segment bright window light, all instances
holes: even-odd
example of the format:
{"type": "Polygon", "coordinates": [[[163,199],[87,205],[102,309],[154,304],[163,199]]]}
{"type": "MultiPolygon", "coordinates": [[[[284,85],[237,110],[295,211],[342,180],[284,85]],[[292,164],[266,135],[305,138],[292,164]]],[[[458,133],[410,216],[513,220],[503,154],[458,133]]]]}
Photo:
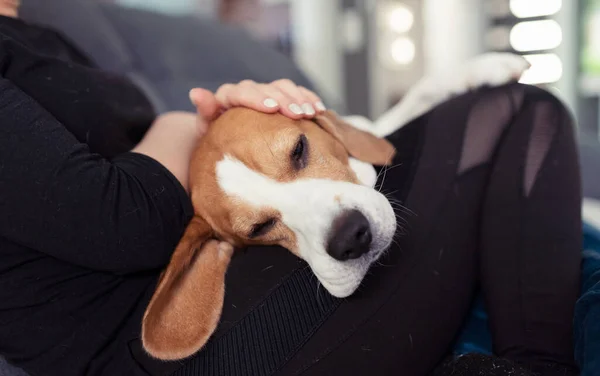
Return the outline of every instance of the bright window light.
{"type": "MultiPolygon", "coordinates": [[[[562,0],[510,0],[510,10],[517,18],[525,18],[545,16],[556,14],[562,8],[562,0]]],[[[567,0],[571,2],[575,0],[567,0]]]]}
{"type": "Polygon", "coordinates": [[[558,47],[562,41],[562,29],[556,21],[552,20],[541,20],[535,21],[520,22],[513,27],[510,33],[510,44],[515,50],[523,52],[525,51],[546,50],[552,49],[558,47]]]}
{"type": "Polygon", "coordinates": [[[524,58],[530,62],[531,66],[523,75],[520,81],[521,83],[530,84],[534,84],[553,83],[558,81],[561,79],[563,72],[563,67],[562,62],[556,54],[550,53],[546,54],[542,54],[524,55],[524,58]]]}
{"type": "Polygon", "coordinates": [[[390,47],[391,49],[391,56],[393,60],[396,64],[402,65],[406,65],[410,63],[414,60],[415,54],[415,46],[414,42],[410,39],[406,37],[401,37],[393,41],[390,47]]]}
{"type": "Polygon", "coordinates": [[[412,11],[407,7],[403,5],[397,5],[390,8],[388,12],[388,23],[390,28],[394,31],[399,33],[403,33],[408,31],[412,28],[414,21],[414,15],[412,11]]]}

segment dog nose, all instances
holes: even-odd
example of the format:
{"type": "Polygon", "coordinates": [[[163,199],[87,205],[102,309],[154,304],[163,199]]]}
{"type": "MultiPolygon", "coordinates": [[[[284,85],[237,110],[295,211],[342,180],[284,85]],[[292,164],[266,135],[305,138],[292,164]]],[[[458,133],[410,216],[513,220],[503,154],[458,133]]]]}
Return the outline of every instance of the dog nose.
{"type": "Polygon", "coordinates": [[[351,210],[342,214],[334,221],[328,244],[327,251],[330,256],[339,261],[345,261],[351,259],[355,259],[363,255],[369,251],[372,238],[369,222],[365,216],[359,210],[351,210]]]}

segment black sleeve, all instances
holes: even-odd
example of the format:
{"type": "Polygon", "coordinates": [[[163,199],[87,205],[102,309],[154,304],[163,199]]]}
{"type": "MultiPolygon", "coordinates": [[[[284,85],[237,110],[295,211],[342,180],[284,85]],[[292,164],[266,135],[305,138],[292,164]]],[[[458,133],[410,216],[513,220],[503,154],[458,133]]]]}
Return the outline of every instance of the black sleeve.
{"type": "Polygon", "coordinates": [[[142,154],[128,153],[109,161],[97,154],[91,153],[87,145],[79,142],[68,130],[36,102],[4,77],[0,79],[0,236],[65,261],[97,270],[124,273],[160,268],[166,264],[192,213],[191,203],[184,189],[172,174],[156,161],[142,154]]]}
{"type": "Polygon", "coordinates": [[[62,40],[58,39],[48,30],[39,30],[18,20],[3,20],[0,24],[0,75],[14,83],[17,87],[34,100],[55,118],[81,142],[86,143],[92,151],[109,158],[113,157],[129,150],[140,140],[156,116],[151,104],[142,92],[127,78],[85,65],[79,60],[72,60],[69,45],[62,40]]]}

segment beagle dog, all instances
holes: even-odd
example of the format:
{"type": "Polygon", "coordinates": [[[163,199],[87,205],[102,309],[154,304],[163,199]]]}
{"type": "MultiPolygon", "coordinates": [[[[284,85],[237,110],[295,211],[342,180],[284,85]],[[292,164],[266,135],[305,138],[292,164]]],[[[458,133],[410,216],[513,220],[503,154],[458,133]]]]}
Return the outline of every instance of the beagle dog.
{"type": "Polygon", "coordinates": [[[469,63],[462,77],[455,74],[441,83],[430,77],[424,79],[409,92],[403,101],[375,123],[356,117],[343,119],[330,110],[312,120],[293,120],[278,114],[266,114],[244,108],[231,108],[214,121],[198,144],[191,163],[191,196],[195,213],[160,280],[143,318],[142,343],[148,353],[157,359],[176,360],[190,356],[202,348],[217,327],[223,305],[225,276],[234,248],[255,244],[282,246],[306,261],[323,286],[335,297],[347,297],[357,289],[369,268],[388,248],[396,231],[396,215],[385,196],[374,188],[377,178],[373,165],[389,165],[396,151],[383,137],[452,95],[484,84],[497,85],[518,79],[529,66],[522,57],[506,54],[486,55],[469,63]]]}

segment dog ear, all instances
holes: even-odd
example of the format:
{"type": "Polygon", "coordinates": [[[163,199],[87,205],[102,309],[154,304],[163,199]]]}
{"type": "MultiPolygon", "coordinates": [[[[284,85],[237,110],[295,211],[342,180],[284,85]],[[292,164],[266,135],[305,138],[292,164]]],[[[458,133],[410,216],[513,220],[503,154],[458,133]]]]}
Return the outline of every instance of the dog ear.
{"type": "Polygon", "coordinates": [[[145,312],[142,324],[142,343],[144,348],[151,356],[163,360],[177,360],[190,356],[202,348],[216,329],[222,310],[224,295],[224,284],[225,274],[233,252],[233,247],[228,243],[212,239],[213,232],[209,225],[199,217],[195,217],[190,223],[174,252],[169,264],[163,273],[153,296],[145,312]]]}
{"type": "Polygon", "coordinates": [[[315,118],[316,123],[323,129],[329,133],[344,145],[349,155],[359,160],[376,165],[390,165],[396,152],[394,146],[386,140],[375,136],[367,132],[360,130],[345,122],[334,112],[329,110],[315,118]]]}

